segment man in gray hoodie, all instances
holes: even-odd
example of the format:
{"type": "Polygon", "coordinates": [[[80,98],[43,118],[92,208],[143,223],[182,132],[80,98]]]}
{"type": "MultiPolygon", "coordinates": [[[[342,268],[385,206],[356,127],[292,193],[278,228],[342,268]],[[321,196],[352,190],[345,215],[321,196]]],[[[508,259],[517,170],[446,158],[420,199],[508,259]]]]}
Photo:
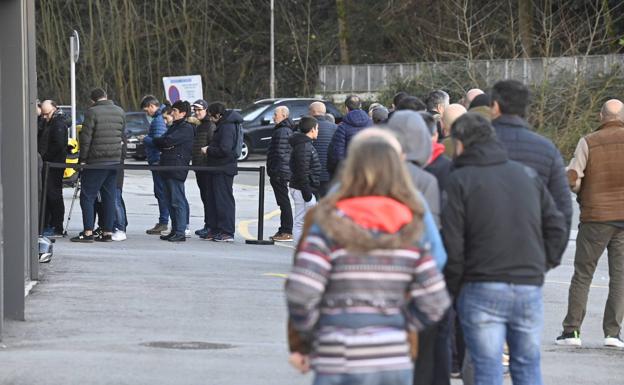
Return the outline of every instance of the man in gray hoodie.
{"type": "Polygon", "coordinates": [[[386,125],[399,139],[403,147],[406,164],[415,185],[422,194],[427,202],[438,227],[440,226],[440,195],[438,183],[435,177],[431,174],[423,170],[430,158],[432,150],[431,137],[425,122],[418,112],[407,110],[403,110],[394,112],[386,125]]]}

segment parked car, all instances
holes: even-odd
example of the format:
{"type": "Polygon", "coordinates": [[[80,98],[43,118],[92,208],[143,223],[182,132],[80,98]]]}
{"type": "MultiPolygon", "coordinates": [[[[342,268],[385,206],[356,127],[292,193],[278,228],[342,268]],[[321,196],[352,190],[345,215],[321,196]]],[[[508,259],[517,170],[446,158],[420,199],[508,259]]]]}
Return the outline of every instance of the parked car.
{"type": "MultiPolygon", "coordinates": [[[[66,122],[67,126],[71,126],[71,106],[69,105],[61,105],[57,107],[63,112],[66,122]]],[[[83,123],[84,119],[84,111],[76,109],[76,125],[80,125],[83,123]]]]}
{"type": "Polygon", "coordinates": [[[293,121],[298,122],[302,116],[307,114],[309,105],[315,101],[322,101],[326,106],[328,113],[332,114],[338,124],[342,119],[342,113],[330,102],[312,98],[284,98],[280,99],[265,99],[257,101],[241,110],[241,114],[244,120],[243,124],[244,142],[240,161],[246,160],[251,153],[266,153],[271,137],[272,131],[275,125],[273,118],[273,113],[278,106],[287,106],[290,112],[290,117],[293,121]]]}
{"type": "Polygon", "coordinates": [[[126,112],[126,119],[125,132],[127,139],[127,157],[139,160],[143,160],[146,159],[145,147],[142,140],[139,139],[140,136],[147,135],[150,126],[150,122],[146,113],[144,112],[126,112]]]}

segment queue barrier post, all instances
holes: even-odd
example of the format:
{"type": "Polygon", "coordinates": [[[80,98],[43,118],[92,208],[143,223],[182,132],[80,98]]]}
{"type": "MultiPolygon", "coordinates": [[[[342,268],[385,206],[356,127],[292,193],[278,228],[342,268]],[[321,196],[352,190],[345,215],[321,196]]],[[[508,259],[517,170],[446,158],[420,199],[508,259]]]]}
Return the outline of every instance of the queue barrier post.
{"type": "Polygon", "coordinates": [[[259,169],[259,193],[258,216],[258,234],[256,240],[246,240],[246,244],[265,245],[273,245],[275,241],[271,240],[263,240],[264,215],[264,211],[265,171],[265,166],[261,166],[259,169]]]}
{"type": "Polygon", "coordinates": [[[46,191],[47,193],[48,178],[50,167],[50,163],[46,161],[43,166],[42,185],[40,200],[40,204],[39,209],[40,209],[39,216],[39,235],[43,234],[45,223],[45,215],[47,200],[47,196],[46,191]]]}

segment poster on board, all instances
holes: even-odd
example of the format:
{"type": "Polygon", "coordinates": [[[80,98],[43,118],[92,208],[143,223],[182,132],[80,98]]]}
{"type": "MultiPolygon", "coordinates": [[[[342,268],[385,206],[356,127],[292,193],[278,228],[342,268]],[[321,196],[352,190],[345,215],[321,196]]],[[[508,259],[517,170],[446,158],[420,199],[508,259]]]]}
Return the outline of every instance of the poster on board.
{"type": "Polygon", "coordinates": [[[201,75],[190,75],[186,76],[163,77],[163,83],[166,97],[172,104],[179,100],[185,100],[191,103],[199,99],[203,99],[203,91],[201,75]]]}

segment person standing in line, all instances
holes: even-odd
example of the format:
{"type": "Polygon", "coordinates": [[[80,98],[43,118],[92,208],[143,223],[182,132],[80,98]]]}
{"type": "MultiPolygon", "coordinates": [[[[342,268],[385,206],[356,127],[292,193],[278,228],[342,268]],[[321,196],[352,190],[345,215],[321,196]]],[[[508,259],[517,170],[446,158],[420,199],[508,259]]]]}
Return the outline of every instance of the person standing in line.
{"type": "Polygon", "coordinates": [[[207,199],[209,203],[208,217],[211,222],[207,225],[211,230],[202,239],[218,242],[233,242],[235,230],[235,201],[233,193],[233,185],[234,177],[238,172],[237,167],[238,157],[235,150],[238,137],[238,126],[243,123],[243,119],[239,112],[226,108],[222,102],[213,102],[208,107],[209,118],[216,126],[211,143],[200,150],[207,156],[207,166],[220,167],[223,171],[211,172],[208,181],[208,192],[207,199]]]}
{"type": "Polygon", "coordinates": [[[289,142],[292,148],[290,158],[291,179],[289,185],[290,196],[294,204],[295,210],[294,214],[293,235],[294,241],[298,242],[302,231],[305,214],[309,208],[314,206],[317,202],[316,195],[320,186],[320,179],[321,165],[315,148],[311,142],[318,137],[318,123],[315,118],[308,116],[303,116],[300,121],[298,126],[298,130],[290,137],[289,142]]]}
{"type": "MultiPolygon", "coordinates": [[[[174,120],[172,125],[163,136],[154,139],[154,144],[161,149],[160,166],[188,166],[191,160],[194,132],[193,128],[186,118],[190,115],[190,104],[186,101],[177,101],[172,106],[172,115],[174,120]]],[[[165,193],[169,206],[172,222],[172,227],[169,234],[160,236],[160,239],[171,242],[182,242],[186,240],[185,232],[187,227],[188,215],[188,207],[186,201],[184,184],[188,174],[188,170],[160,171],[164,183],[165,193]]]]}
{"type": "MultiPolygon", "coordinates": [[[[207,113],[208,103],[201,99],[194,102],[193,107],[195,118],[199,120],[199,125],[197,126],[193,143],[192,166],[208,166],[206,156],[202,153],[201,148],[210,145],[213,135],[215,127],[214,123],[210,120],[207,113]]],[[[211,222],[209,218],[209,205],[208,196],[210,173],[209,171],[195,171],[196,179],[204,209],[204,224],[202,228],[195,231],[195,235],[204,236],[210,232],[209,223],[211,222]]]]}
{"type": "MultiPolygon", "coordinates": [[[[128,223],[125,203],[123,199],[124,169],[120,168],[118,171],[116,181],[115,210],[115,220],[113,226],[113,233],[111,237],[113,241],[125,241],[127,237],[126,231],[128,223]]],[[[127,149],[127,139],[125,133],[122,138],[122,154],[120,164],[123,166],[126,157],[127,149]]]]}
{"type": "Polygon", "coordinates": [[[291,149],[288,141],[293,132],[294,124],[289,117],[289,109],[285,106],[278,106],[274,112],[273,118],[275,123],[268,149],[266,166],[271,185],[273,189],[276,201],[280,209],[280,226],[276,234],[271,237],[272,240],[278,242],[291,242],[293,239],[292,233],[293,229],[293,217],[289,194],[288,185],[291,174],[289,163],[291,149]]]}
{"type": "Polygon", "coordinates": [[[448,261],[445,269],[446,283],[456,302],[467,348],[474,366],[474,385],[503,385],[503,366],[501,362],[504,342],[508,343],[510,354],[510,371],[514,385],[542,385],[540,349],[544,315],[542,288],[546,272],[559,265],[568,240],[565,220],[536,171],[520,163],[510,160],[502,144],[496,140],[496,134],[488,120],[476,113],[466,113],[456,120],[451,130],[456,152],[453,171],[446,185],[447,202],[442,215],[443,236],[448,254],[448,261]]]}
{"type": "Polygon", "coordinates": [[[569,183],[573,191],[577,193],[580,209],[580,223],[576,243],[576,250],[573,275],[569,291],[567,314],[563,322],[563,333],[555,340],[558,345],[581,345],[580,329],[585,315],[589,291],[593,276],[600,257],[606,248],[608,252],[609,280],[609,290],[603,318],[604,346],[624,348],[624,343],[620,335],[622,322],[624,315],[624,173],[622,169],[624,162],[624,103],[613,98],[604,104],[600,113],[601,125],[593,132],[580,139],[567,171],[569,183]]]}
{"type": "Polygon", "coordinates": [[[317,101],[310,104],[309,109],[309,115],[313,117],[318,121],[319,131],[317,139],[313,141],[313,145],[317,152],[321,166],[319,196],[322,198],[327,194],[331,180],[329,172],[327,170],[327,165],[329,146],[337,128],[336,124],[330,121],[327,116],[326,106],[323,102],[317,101]]]}
{"type": "MultiPolygon", "coordinates": [[[[152,118],[147,136],[142,137],[146,152],[148,165],[153,166],[159,165],[161,151],[154,143],[154,139],[163,136],[167,130],[167,125],[163,117],[163,112],[167,106],[160,103],[156,97],[152,95],[146,95],[141,102],[141,108],[146,114],[152,118]]],[[[152,235],[160,235],[168,230],[169,217],[170,215],[168,208],[170,204],[166,201],[164,182],[158,171],[152,170],[153,187],[154,195],[158,203],[159,211],[158,223],[151,228],[146,230],[146,233],[152,235]]]]}
{"type": "Polygon", "coordinates": [[[450,104],[445,110],[442,116],[440,121],[443,134],[444,137],[441,143],[445,146],[445,150],[444,155],[452,159],[454,156],[454,144],[452,139],[450,136],[451,127],[453,123],[456,119],[468,111],[466,109],[462,104],[450,104]]]}
{"type": "Polygon", "coordinates": [[[441,318],[450,303],[443,279],[425,246],[419,242],[423,227],[423,203],[412,186],[404,164],[400,157],[400,145],[395,138],[392,145],[386,138],[357,136],[352,142],[337,191],[326,198],[314,209],[311,225],[298,247],[293,268],[285,285],[290,323],[303,342],[312,347],[312,352],[294,352],[290,357],[291,364],[304,373],[311,368],[315,371],[314,385],[344,384],[391,385],[410,385],[414,374],[407,331],[419,331],[441,318]]]}
{"type": "MultiPolygon", "coordinates": [[[[44,162],[59,163],[65,163],[67,154],[67,137],[68,133],[66,119],[63,113],[52,100],[46,100],[41,103],[42,128],[39,139],[38,148],[44,162]]],[[[46,210],[43,236],[52,237],[62,237],[64,232],[63,226],[65,209],[62,190],[63,188],[63,176],[64,170],[57,168],[50,168],[48,171],[46,198],[46,210]]]]}
{"type": "Polygon", "coordinates": [[[441,90],[436,90],[431,92],[430,92],[425,101],[427,108],[427,112],[432,115],[437,126],[438,136],[439,140],[442,140],[444,134],[441,127],[441,117],[445,109],[449,106],[450,102],[450,96],[445,91],[441,90]]]}
{"type": "MultiPolygon", "coordinates": [[[[92,89],[90,98],[94,105],[87,110],[80,134],[80,152],[79,161],[82,165],[118,166],[122,155],[122,140],[125,124],[125,111],[108,99],[106,92],[100,88],[92,89]]],[[[107,242],[112,241],[112,234],[115,217],[115,203],[117,168],[109,169],[85,169],[81,171],[81,182],[80,203],[83,220],[83,231],[71,239],[72,242],[80,242],[89,243],[94,241],[107,242]],[[95,201],[99,193],[101,197],[103,208],[102,234],[94,237],[93,233],[95,218],[95,201]]]]}

